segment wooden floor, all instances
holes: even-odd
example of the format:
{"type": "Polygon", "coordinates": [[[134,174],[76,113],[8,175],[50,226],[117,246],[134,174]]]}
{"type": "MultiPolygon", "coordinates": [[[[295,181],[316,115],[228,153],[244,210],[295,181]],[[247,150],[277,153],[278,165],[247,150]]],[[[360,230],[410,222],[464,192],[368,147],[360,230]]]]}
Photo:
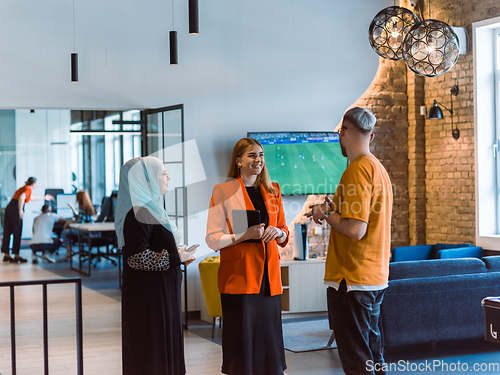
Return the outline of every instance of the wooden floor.
{"type": "MultiPolygon", "coordinates": [[[[120,302],[116,299],[83,286],[84,373],[91,375],[121,375],[121,345],[120,302]]],[[[72,375],[77,374],[75,320],[75,291],[74,284],[48,285],[49,317],[49,362],[51,375],[72,375]]],[[[42,324],[42,286],[37,286],[16,287],[16,341],[17,375],[40,375],[44,374],[42,324]]],[[[187,374],[198,375],[213,375],[220,374],[221,360],[221,346],[188,330],[185,334],[185,354],[187,374]]],[[[339,360],[336,350],[326,350],[310,353],[286,353],[288,367],[287,374],[342,374],[339,360]]],[[[10,327],[9,289],[0,287],[0,375],[11,374],[10,327]]],[[[23,265],[0,263],[0,281],[32,280],[61,278],[60,272],[54,273],[44,268],[43,264],[36,266],[29,262],[23,265]]],[[[99,271],[93,271],[92,278],[99,278],[99,271]]]]}
{"type": "MultiPolygon", "coordinates": [[[[121,365],[120,291],[118,287],[116,268],[111,267],[108,272],[96,269],[90,278],[83,276],[83,328],[84,374],[89,375],[121,375],[121,365]]],[[[51,375],[77,375],[76,348],[74,286],[69,284],[48,286],[49,312],[49,362],[51,375]]],[[[43,375],[42,302],[42,287],[16,287],[16,306],[17,375],[43,375]]],[[[442,343],[398,348],[386,353],[386,362],[395,364],[402,359],[417,363],[439,359],[452,364],[459,360],[463,363],[499,363],[500,345],[488,343],[482,340],[464,342],[442,343]]],[[[210,326],[206,324],[196,326],[196,321],[185,334],[185,356],[188,375],[220,375],[221,357],[220,339],[215,342],[210,339],[210,326]]],[[[326,375],[343,374],[337,349],[302,353],[286,352],[287,375],[326,375]]],[[[69,264],[46,264],[33,265],[29,262],[21,265],[0,263],[0,281],[51,279],[65,277],[79,277],[77,273],[69,270],[69,264]]],[[[0,375],[11,375],[9,289],[0,287],[0,375]]],[[[432,374],[449,374],[450,372],[436,370],[432,374]]],[[[392,371],[388,374],[404,374],[408,371],[392,371]]],[[[220,332],[217,327],[216,335],[220,338],[220,332]]],[[[419,375],[428,372],[411,372],[419,375]]]]}

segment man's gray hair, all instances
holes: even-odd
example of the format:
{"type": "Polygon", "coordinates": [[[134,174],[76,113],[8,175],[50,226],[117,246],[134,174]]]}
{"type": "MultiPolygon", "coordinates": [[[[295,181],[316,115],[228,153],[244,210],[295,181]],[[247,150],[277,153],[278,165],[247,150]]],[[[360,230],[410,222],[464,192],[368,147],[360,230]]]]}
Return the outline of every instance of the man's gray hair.
{"type": "Polygon", "coordinates": [[[347,120],[355,125],[362,130],[365,131],[371,132],[377,121],[376,117],[369,110],[365,108],[359,107],[354,107],[345,112],[344,116],[344,120],[347,120]]]}

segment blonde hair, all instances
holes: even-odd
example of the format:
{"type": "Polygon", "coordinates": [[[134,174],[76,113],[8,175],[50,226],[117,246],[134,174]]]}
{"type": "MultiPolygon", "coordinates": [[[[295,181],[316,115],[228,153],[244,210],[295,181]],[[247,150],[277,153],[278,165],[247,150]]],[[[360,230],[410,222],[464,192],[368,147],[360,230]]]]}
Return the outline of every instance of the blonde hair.
{"type": "MultiPolygon", "coordinates": [[[[240,169],[236,165],[236,159],[241,156],[251,148],[252,146],[257,145],[263,150],[263,146],[256,140],[252,138],[241,138],[235,145],[232,152],[230,163],[227,176],[229,178],[236,178],[240,176],[240,169]]],[[[263,167],[261,173],[257,177],[254,186],[258,187],[262,184],[266,191],[272,194],[276,194],[271,182],[271,179],[266,166],[265,159],[263,162],[263,167]]]]}
{"type": "Polygon", "coordinates": [[[77,192],[76,197],[79,207],[80,210],[83,210],[86,215],[95,215],[95,211],[88,194],[86,191],[82,190],[82,191],[77,192]]]}

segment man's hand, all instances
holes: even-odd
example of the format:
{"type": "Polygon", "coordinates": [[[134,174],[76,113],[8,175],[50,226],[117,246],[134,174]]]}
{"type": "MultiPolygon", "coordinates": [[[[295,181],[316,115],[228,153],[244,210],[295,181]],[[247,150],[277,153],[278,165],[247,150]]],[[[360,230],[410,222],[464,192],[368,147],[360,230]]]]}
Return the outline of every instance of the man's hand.
{"type": "Polygon", "coordinates": [[[307,212],[303,215],[308,218],[312,218],[312,220],[316,223],[320,225],[322,225],[324,220],[325,220],[325,212],[329,210],[331,201],[326,195],[325,200],[322,204],[318,204],[310,205],[309,207],[310,211],[307,212]]]}

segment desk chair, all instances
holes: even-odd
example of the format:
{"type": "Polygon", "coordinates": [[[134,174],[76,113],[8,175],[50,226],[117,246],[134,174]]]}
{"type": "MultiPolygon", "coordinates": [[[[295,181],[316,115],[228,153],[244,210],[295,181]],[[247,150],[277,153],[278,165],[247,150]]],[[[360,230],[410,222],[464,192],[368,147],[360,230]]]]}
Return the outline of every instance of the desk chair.
{"type": "MultiPolygon", "coordinates": [[[[214,336],[215,322],[217,317],[222,318],[222,311],[220,294],[218,290],[217,279],[218,270],[220,265],[220,256],[215,256],[213,257],[208,257],[199,263],[199,270],[201,282],[209,315],[213,318],[212,331],[212,339],[214,336]]],[[[219,328],[221,325],[221,321],[219,321],[219,328]]]]}
{"type": "MultiPolygon", "coordinates": [[[[113,249],[116,249],[116,244],[117,242],[115,233],[107,232],[104,233],[100,233],[98,237],[90,237],[90,246],[89,244],[89,236],[81,236],[80,240],[83,248],[87,247],[87,249],[81,254],[86,256],[84,260],[91,262],[95,268],[102,258],[109,260],[113,265],[117,266],[117,261],[111,257],[118,257],[118,252],[112,252],[113,249]],[[104,252],[100,250],[105,246],[107,250],[104,252]],[[97,249],[96,254],[92,253],[93,248],[97,249]]],[[[95,222],[97,223],[102,222],[110,222],[114,221],[114,214],[111,199],[111,197],[103,197],[101,205],[101,212],[95,222]]]]}
{"type": "MultiPolygon", "coordinates": [[[[49,194],[53,196],[55,198],[51,201],[46,201],[45,199],[44,203],[50,207],[50,211],[54,213],[57,213],[57,195],[60,194],[64,194],[64,190],[63,189],[55,188],[45,189],[45,195],[49,194]]],[[[63,231],[63,223],[55,223],[54,226],[53,231],[60,240],[62,229],[63,231]]]]}
{"type": "Polygon", "coordinates": [[[57,195],[60,194],[64,194],[64,190],[59,188],[49,188],[45,190],[45,195],[49,194],[54,197],[54,199],[50,201],[44,201],[44,204],[46,204],[51,208],[51,212],[57,213],[57,195]]]}
{"type": "MultiPolygon", "coordinates": [[[[91,237],[91,247],[97,247],[97,253],[93,255],[94,267],[96,267],[97,263],[101,261],[101,257],[102,258],[109,260],[112,264],[116,266],[117,264],[116,260],[110,257],[115,256],[116,258],[117,254],[110,252],[110,245],[112,251],[116,246],[116,235],[113,231],[113,233],[105,232],[107,233],[101,233],[99,237],[91,237]],[[99,248],[106,246],[106,252],[101,252],[99,248]]],[[[95,222],[114,222],[114,212],[112,204],[112,197],[104,197],[102,200],[101,208],[101,213],[95,222]]]]}

